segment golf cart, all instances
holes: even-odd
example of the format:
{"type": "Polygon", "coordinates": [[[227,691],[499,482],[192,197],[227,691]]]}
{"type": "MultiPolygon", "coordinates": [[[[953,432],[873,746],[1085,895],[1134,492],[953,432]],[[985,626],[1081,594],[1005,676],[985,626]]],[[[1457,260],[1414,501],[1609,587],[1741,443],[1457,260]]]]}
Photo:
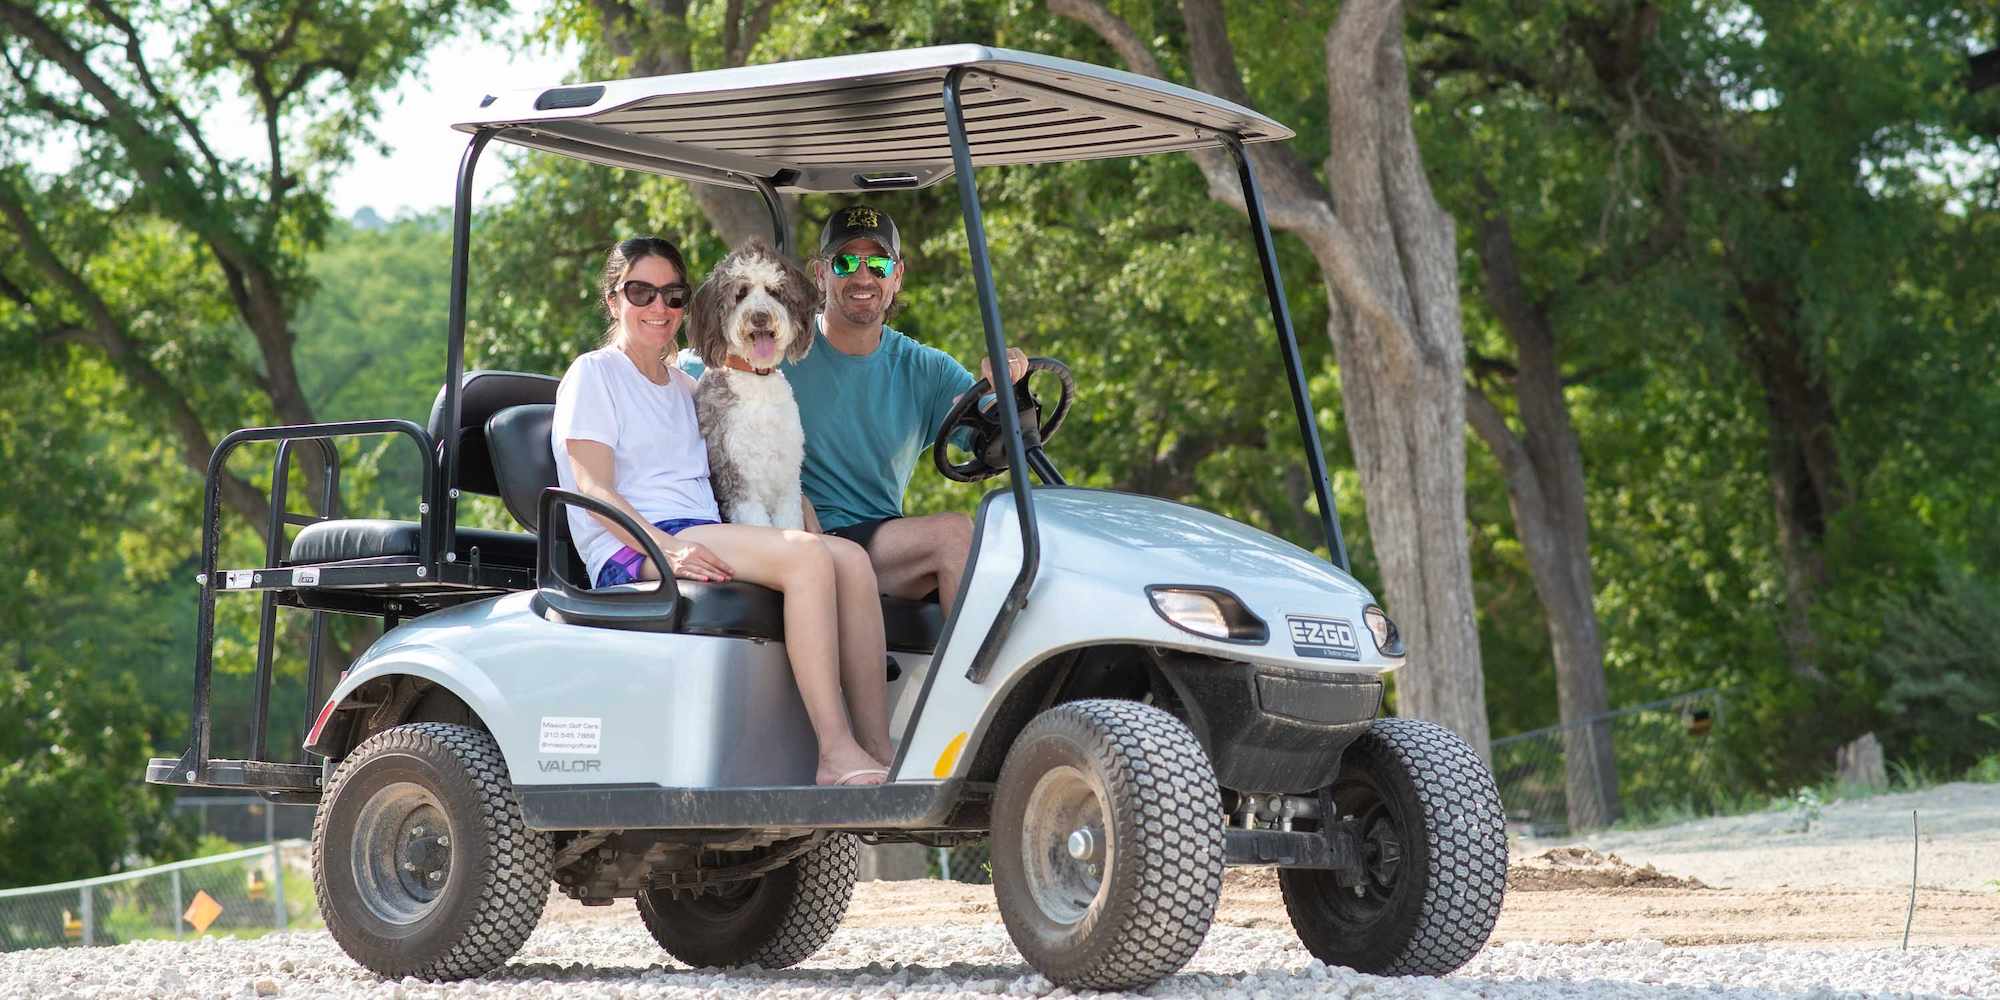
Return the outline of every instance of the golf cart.
{"type": "Polygon", "coordinates": [[[238,430],[217,447],[207,480],[191,744],[183,756],[152,761],[149,782],[255,791],[274,801],[314,802],[313,879],[329,931],[352,958],[385,977],[474,978],[507,962],[537,925],[552,883],[587,906],[633,897],[643,923],[670,955],[694,966],[788,966],[811,956],[837,928],[853,891],[859,842],[945,846],[990,837],[997,904],[1018,949],[1052,981],[1080,988],[1139,988],[1181,969],[1205,939],[1226,865],[1274,865],[1302,942],[1324,961],[1382,974],[1444,974],[1466,963],[1486,942],[1500,909],[1506,858],[1502,812],[1488,768],[1447,729],[1379,715],[1385,675],[1405,657],[1395,625],[1349,572],[1260,193],[1242,147],[1293,133],[1254,111],[1158,80],[1030,53],[960,45],[489,95],[458,129],[471,134],[456,186],[446,378],[426,427],[391,419],[238,430]],[[562,512],[573,505],[620,523],[664,566],[646,534],[613,507],[557,487],[549,424],[557,381],[544,375],[462,370],[473,174],[480,153],[493,139],[580,159],[760,192],[781,250],[790,242],[779,193],[888,192],[956,180],[990,359],[1005,371],[1003,335],[973,168],[1210,148],[1235,157],[1296,413],[1331,560],[1224,517],[1162,499],[1068,486],[1045,449],[1076,394],[1066,368],[1037,358],[1007,405],[963,405],[937,434],[937,466],[958,481],[1011,475],[978,505],[973,553],[948,621],[935,604],[884,597],[895,762],[880,787],[814,787],[814,739],[786,659],[778,594],[751,585],[676,581],[586,590],[562,512]],[[248,757],[213,758],[209,712],[215,599],[222,592],[258,592],[263,602],[248,757]],[[340,518],[336,437],[384,434],[408,437],[425,458],[419,522],[340,518]],[[248,442],[277,442],[268,547],[262,567],[217,570],[219,483],[229,453],[248,442]],[[265,744],[277,608],[312,614],[306,735],[295,759],[277,760],[265,744]],[[380,616],[385,635],[335,679],[317,661],[326,614],[380,616]],[[288,513],[285,489],[293,447],[312,444],[325,494],[315,516],[288,513]],[[465,492],[499,496],[525,532],[480,531],[456,523],[465,492]],[[1040,372],[1061,383],[1052,406],[1030,388],[1040,372]],[[946,441],[970,434],[969,460],[950,460],[946,441]]]}

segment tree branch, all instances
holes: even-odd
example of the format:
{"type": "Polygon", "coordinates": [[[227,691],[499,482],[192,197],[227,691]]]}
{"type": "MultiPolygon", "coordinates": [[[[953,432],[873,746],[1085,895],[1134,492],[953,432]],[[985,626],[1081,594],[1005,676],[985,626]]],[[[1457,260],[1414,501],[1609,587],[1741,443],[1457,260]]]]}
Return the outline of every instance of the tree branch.
{"type": "Polygon", "coordinates": [[[91,0],[91,8],[126,36],[125,49],[126,56],[143,88],[152,99],[166,109],[187,135],[208,166],[218,190],[226,183],[226,173],[219,159],[206,141],[196,121],[186,114],[175,99],[165,93],[155,80],[142,51],[140,35],[132,23],[104,0],[91,0]]]}
{"type": "MultiPolygon", "coordinates": [[[[0,214],[13,229],[30,264],[71,297],[87,317],[83,327],[56,331],[61,339],[87,343],[101,350],[113,364],[137,389],[165,411],[167,428],[179,441],[183,464],[203,476],[214,447],[185,393],[177,391],[118,321],[96,290],[56,255],[27,211],[27,207],[11,183],[0,181],[0,214]]],[[[220,484],[225,499],[240,513],[250,518],[261,536],[266,529],[269,507],[261,492],[242,478],[225,473],[220,484]]]]}
{"type": "Polygon", "coordinates": [[[25,103],[44,112],[57,119],[95,131],[105,129],[106,123],[104,119],[91,116],[79,109],[71,107],[36,89],[31,82],[30,74],[20,66],[9,52],[0,48],[0,61],[4,61],[10,73],[25,96],[25,103]]]}

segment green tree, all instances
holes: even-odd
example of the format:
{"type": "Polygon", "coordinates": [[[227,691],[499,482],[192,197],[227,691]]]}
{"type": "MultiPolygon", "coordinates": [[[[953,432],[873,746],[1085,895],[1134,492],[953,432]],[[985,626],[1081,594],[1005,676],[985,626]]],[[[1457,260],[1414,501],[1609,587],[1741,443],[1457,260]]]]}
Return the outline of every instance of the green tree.
{"type": "MultiPolygon", "coordinates": [[[[0,714],[36,720],[9,730],[22,740],[3,789],[12,844],[71,837],[71,823],[90,823],[91,836],[17,855],[34,861],[26,880],[101,873],[163,843],[159,813],[128,802],[162,803],[161,791],[134,788],[148,752],[173,752],[185,731],[186,669],[191,637],[190,557],[197,546],[202,476],[221,431],[251,423],[312,423],[320,412],[304,365],[297,319],[314,286],[306,261],[330,231],[326,184],[369,135],[379,96],[402,78],[427,47],[500,9],[498,2],[172,5],[98,0],[60,4],[0,1],[0,357],[0,394],[11,401],[0,424],[9,506],[0,512],[0,539],[22,578],[0,581],[9,627],[0,651],[11,666],[0,714]],[[261,154],[227,156],[211,142],[210,123],[247,105],[263,129],[261,154]],[[72,160],[56,171],[36,167],[52,156],[72,160]],[[176,721],[161,725],[161,698],[176,721]],[[96,819],[123,807],[121,822],[96,819]]],[[[247,454],[221,477],[228,526],[224,559],[235,565],[261,564],[268,478],[247,454]]],[[[241,669],[255,608],[224,601],[219,668],[241,669]]],[[[219,714],[245,696],[218,686],[219,714]]]]}

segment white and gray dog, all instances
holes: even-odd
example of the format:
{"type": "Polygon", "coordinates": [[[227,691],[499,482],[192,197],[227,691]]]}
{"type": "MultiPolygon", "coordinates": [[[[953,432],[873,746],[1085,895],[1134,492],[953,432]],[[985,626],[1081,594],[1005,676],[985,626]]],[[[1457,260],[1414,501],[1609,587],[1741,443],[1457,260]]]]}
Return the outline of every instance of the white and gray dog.
{"type": "Polygon", "coordinates": [[[800,474],[803,452],[803,430],[792,390],[777,364],[804,358],[811,346],[812,281],[800,267],[762,242],[754,240],[724,257],[694,294],[686,317],[690,343],[706,367],[695,394],[697,418],[707,446],[712,486],[726,522],[804,528],[800,474]]]}

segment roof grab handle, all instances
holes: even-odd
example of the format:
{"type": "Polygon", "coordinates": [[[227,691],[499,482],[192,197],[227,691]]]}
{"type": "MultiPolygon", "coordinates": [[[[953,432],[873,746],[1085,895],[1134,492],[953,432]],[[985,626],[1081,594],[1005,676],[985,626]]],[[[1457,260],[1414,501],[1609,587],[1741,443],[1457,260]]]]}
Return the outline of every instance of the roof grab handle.
{"type": "Polygon", "coordinates": [[[915,174],[905,171],[898,172],[858,173],[853,175],[853,181],[856,186],[864,190],[905,189],[918,187],[921,181],[915,174]]]}

